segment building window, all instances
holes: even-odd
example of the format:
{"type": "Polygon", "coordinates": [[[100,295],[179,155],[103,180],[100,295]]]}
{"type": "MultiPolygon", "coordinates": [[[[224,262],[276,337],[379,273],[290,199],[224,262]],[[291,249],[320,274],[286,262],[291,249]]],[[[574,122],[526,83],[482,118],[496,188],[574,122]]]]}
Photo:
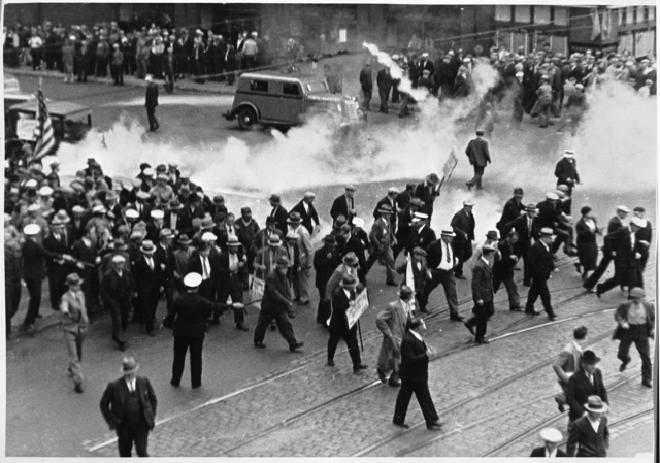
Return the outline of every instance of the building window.
{"type": "Polygon", "coordinates": [[[649,10],[648,20],[650,21],[654,21],[655,19],[655,8],[653,5],[651,8],[650,6],[648,12],[649,10]]]}
{"type": "Polygon", "coordinates": [[[534,6],[534,24],[550,24],[551,20],[551,10],[550,6],[534,6]]]}
{"type": "Polygon", "coordinates": [[[645,22],[646,18],[645,19],[646,7],[644,6],[638,6],[636,9],[636,19],[635,24],[639,24],[645,22]]]}
{"type": "Polygon", "coordinates": [[[495,21],[504,22],[511,22],[511,5],[496,5],[495,14],[495,21]]]}
{"type": "Polygon", "coordinates": [[[554,7],[554,24],[560,26],[568,26],[568,9],[564,7],[554,7]]]}
{"type": "Polygon", "coordinates": [[[515,5],[515,14],[514,21],[518,23],[531,23],[531,7],[527,5],[515,5]]]}
{"type": "Polygon", "coordinates": [[[623,8],[619,8],[617,9],[618,19],[618,26],[622,26],[623,23],[624,25],[625,9],[623,8]]]}
{"type": "Polygon", "coordinates": [[[634,7],[626,7],[625,16],[625,24],[628,25],[632,25],[633,23],[633,17],[634,7]]]}

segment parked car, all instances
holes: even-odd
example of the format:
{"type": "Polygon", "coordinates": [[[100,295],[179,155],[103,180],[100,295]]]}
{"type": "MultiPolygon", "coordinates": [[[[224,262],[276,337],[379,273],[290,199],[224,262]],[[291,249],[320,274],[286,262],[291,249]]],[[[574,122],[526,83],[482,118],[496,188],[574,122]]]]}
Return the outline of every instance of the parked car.
{"type": "Polygon", "coordinates": [[[366,118],[355,98],[347,96],[340,96],[331,94],[325,79],[320,77],[300,77],[270,73],[244,73],[239,77],[232,107],[224,116],[227,120],[237,119],[240,129],[250,129],[258,124],[290,127],[302,124],[306,116],[319,113],[328,114],[336,121],[339,127],[356,126],[363,124],[366,118]]]}

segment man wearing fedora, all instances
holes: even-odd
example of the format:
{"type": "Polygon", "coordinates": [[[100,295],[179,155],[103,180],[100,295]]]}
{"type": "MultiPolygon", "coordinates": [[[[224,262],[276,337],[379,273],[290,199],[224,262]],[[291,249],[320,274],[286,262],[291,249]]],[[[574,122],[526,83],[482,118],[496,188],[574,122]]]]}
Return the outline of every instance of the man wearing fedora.
{"type": "Polygon", "coordinates": [[[463,264],[472,256],[472,242],[474,238],[475,221],[472,211],[475,202],[470,199],[463,201],[463,208],[456,212],[451,222],[451,226],[456,235],[454,239],[456,254],[458,262],[455,268],[455,274],[458,279],[466,279],[463,275],[463,264]]]}
{"type": "Polygon", "coordinates": [[[145,92],[145,106],[148,120],[150,128],[150,131],[154,131],[158,129],[160,125],[158,121],[155,116],[155,111],[158,104],[158,99],[159,93],[158,88],[156,84],[153,80],[153,76],[151,74],[147,74],[145,78],[147,84],[145,92]]]}
{"type": "Polygon", "coordinates": [[[610,243],[614,252],[615,272],[613,276],[609,278],[601,284],[596,284],[596,295],[599,296],[617,286],[626,287],[629,292],[632,287],[644,287],[640,263],[642,255],[641,252],[646,248],[639,241],[637,233],[641,228],[641,220],[635,217],[630,220],[629,225],[622,228],[611,234],[605,236],[605,240],[611,240],[610,243]]]}
{"type": "Polygon", "coordinates": [[[379,217],[373,223],[369,236],[371,247],[369,258],[366,262],[365,275],[370,269],[376,260],[385,265],[386,269],[386,284],[389,286],[396,286],[395,276],[394,261],[392,247],[395,243],[394,230],[391,225],[392,207],[388,204],[382,204],[377,210],[379,217]]]}
{"type": "Polygon", "coordinates": [[[286,275],[290,261],[285,257],[279,257],[276,263],[276,268],[272,270],[266,275],[264,293],[261,303],[261,309],[254,335],[254,343],[256,348],[263,349],[267,346],[263,342],[266,330],[273,318],[280,333],[287,341],[291,352],[295,352],[303,346],[303,343],[296,340],[293,328],[288,316],[292,310],[293,304],[289,292],[289,288],[286,275]]]}
{"type": "Polygon", "coordinates": [[[431,275],[430,281],[426,285],[423,293],[420,298],[420,311],[427,312],[426,307],[430,293],[441,283],[449,306],[451,316],[451,320],[458,321],[463,320],[458,311],[458,302],[454,272],[455,267],[458,261],[454,241],[455,233],[451,230],[447,229],[441,231],[440,239],[432,242],[428,249],[428,265],[431,275]]]}
{"type": "Polygon", "coordinates": [[[268,216],[273,218],[275,222],[275,228],[279,230],[284,237],[287,233],[288,229],[287,224],[288,216],[289,216],[288,212],[281,203],[281,199],[279,195],[273,194],[269,197],[269,202],[271,207],[271,211],[268,216]]]}
{"type": "Polygon", "coordinates": [[[489,343],[489,340],[485,336],[487,329],[487,323],[494,312],[494,301],[492,266],[496,249],[493,245],[488,244],[483,246],[482,250],[483,256],[473,265],[471,286],[474,305],[472,311],[474,315],[471,319],[464,323],[467,329],[475,335],[475,342],[479,344],[489,343]]]}
{"type": "Polygon", "coordinates": [[[346,185],[344,194],[343,194],[334,199],[330,211],[330,215],[334,222],[340,214],[344,216],[348,224],[351,224],[353,219],[356,215],[355,202],[354,197],[356,189],[354,185],[346,185]]]}
{"type": "Polygon", "coordinates": [[[516,245],[519,239],[519,233],[515,228],[511,228],[503,239],[496,243],[500,258],[496,260],[493,266],[493,287],[495,294],[503,283],[507,293],[509,305],[509,309],[513,311],[518,311],[522,309],[520,302],[520,298],[514,278],[514,269],[519,259],[516,253],[516,245]]]}
{"type": "Polygon", "coordinates": [[[364,285],[366,284],[366,268],[365,247],[361,239],[353,233],[351,226],[347,222],[341,226],[338,238],[337,236],[339,255],[343,257],[348,254],[352,254],[358,259],[358,271],[357,276],[360,282],[364,285]]]}
{"type": "Polygon", "coordinates": [[[497,230],[499,231],[501,236],[505,236],[507,231],[507,224],[519,218],[525,211],[525,206],[522,201],[523,201],[524,192],[522,188],[516,187],[514,190],[513,195],[504,205],[500,219],[496,225],[497,230]]]}
{"type": "Polygon", "coordinates": [[[112,324],[112,340],[117,342],[120,350],[125,351],[128,346],[126,339],[125,332],[127,328],[129,315],[133,300],[134,282],[130,274],[125,268],[127,260],[123,255],[117,254],[111,257],[110,270],[104,274],[101,283],[101,294],[104,307],[110,312],[112,324]]]}
{"type": "Polygon", "coordinates": [[[529,291],[525,308],[525,313],[529,315],[540,315],[534,308],[535,301],[540,296],[543,306],[547,313],[550,320],[553,321],[556,317],[552,305],[550,292],[548,286],[548,280],[551,276],[555,268],[554,262],[550,248],[551,244],[554,239],[554,234],[552,229],[543,227],[540,231],[539,239],[530,247],[529,254],[529,259],[531,279],[531,286],[529,291]]]}
{"type": "Polygon", "coordinates": [[[140,247],[141,256],[136,261],[132,267],[132,273],[135,280],[137,295],[134,317],[134,321],[136,320],[144,323],[146,333],[155,336],[154,325],[159,299],[163,289],[166,265],[159,257],[156,253],[156,247],[151,240],[143,240],[140,247]]]}
{"type": "Polygon", "coordinates": [[[603,402],[608,403],[607,393],[603,381],[601,372],[596,366],[601,359],[591,350],[585,350],[582,355],[581,368],[577,371],[569,378],[566,390],[566,398],[569,405],[569,425],[584,415],[586,410],[584,405],[590,396],[598,396],[603,402]]]}
{"type": "Polygon", "coordinates": [[[399,289],[398,300],[388,304],[386,308],[378,313],[375,322],[377,327],[383,334],[383,340],[377,362],[377,373],[380,379],[383,384],[388,383],[387,373],[391,371],[389,378],[389,385],[393,387],[400,387],[400,372],[401,354],[400,350],[401,342],[405,333],[407,321],[412,315],[412,309],[411,305],[412,297],[412,289],[404,285],[399,289]]]}
{"type": "Polygon", "coordinates": [[[482,180],[487,164],[491,163],[491,161],[488,142],[483,138],[485,130],[479,129],[475,131],[476,137],[468,142],[465,152],[471,165],[473,166],[475,176],[466,183],[466,185],[470,191],[473,186],[478,190],[482,190],[482,180]]]}
{"type": "MultiPolygon", "coordinates": [[[[227,243],[227,251],[220,253],[219,259],[218,303],[226,304],[229,297],[231,297],[234,314],[234,321],[236,329],[243,331],[249,331],[244,325],[245,310],[242,304],[243,300],[243,275],[247,273],[248,269],[247,264],[247,259],[243,252],[240,241],[235,237],[230,237],[227,243]]],[[[214,322],[218,319],[219,313],[215,312],[213,316],[214,322]]]]}
{"type": "Polygon", "coordinates": [[[207,320],[212,312],[218,312],[222,310],[221,306],[210,301],[200,296],[197,291],[202,281],[201,274],[191,272],[185,276],[183,281],[186,292],[176,299],[173,306],[172,325],[174,341],[173,352],[172,374],[170,384],[178,388],[185,366],[186,353],[190,350],[191,385],[193,389],[201,388],[202,360],[202,351],[207,320]]]}
{"type": "Polygon", "coordinates": [[[277,258],[288,255],[283,246],[283,242],[278,233],[274,233],[268,238],[267,238],[265,246],[261,247],[257,253],[254,262],[255,274],[258,278],[265,279],[265,277],[271,270],[275,269],[277,258]]]}
{"type": "Polygon", "coordinates": [[[537,213],[536,204],[532,203],[528,203],[525,208],[525,214],[520,216],[516,219],[508,223],[505,227],[507,233],[514,228],[519,233],[519,239],[516,244],[515,249],[518,256],[523,259],[524,266],[523,277],[523,284],[530,287],[531,281],[531,265],[529,261],[529,250],[539,236],[539,227],[535,220],[537,213]]]}
{"type": "Polygon", "coordinates": [[[300,305],[304,305],[309,303],[309,282],[311,270],[313,263],[313,256],[314,250],[311,241],[310,233],[302,224],[301,216],[297,211],[291,212],[288,220],[289,230],[294,233],[299,237],[296,244],[298,249],[298,255],[300,267],[296,275],[299,300],[300,305]]]}
{"type": "Polygon", "coordinates": [[[568,430],[567,453],[567,457],[606,457],[609,444],[609,432],[606,414],[609,405],[597,395],[590,395],[584,403],[586,414],[572,423],[568,430]]]}
{"type": "Polygon", "coordinates": [[[624,205],[620,205],[616,207],[616,215],[608,221],[606,232],[601,249],[602,253],[601,259],[596,269],[587,279],[584,284],[584,288],[588,291],[591,292],[607,269],[610,263],[615,257],[615,252],[613,244],[615,233],[626,225],[625,221],[630,210],[624,205]]]}
{"type": "Polygon", "coordinates": [[[43,239],[43,247],[46,258],[46,267],[51,305],[54,310],[59,310],[60,306],[60,300],[66,289],[65,283],[66,275],[73,269],[71,263],[74,259],[69,255],[71,246],[70,237],[66,230],[66,224],[71,221],[64,210],[57,212],[51,224],[51,232],[43,239]]]}
{"type": "Polygon", "coordinates": [[[357,338],[357,323],[350,329],[346,313],[346,311],[351,307],[351,303],[356,300],[356,293],[357,279],[352,275],[343,275],[338,289],[334,291],[331,301],[331,314],[329,327],[330,331],[328,342],[327,361],[327,365],[333,367],[334,365],[334,357],[339,339],[343,339],[347,345],[352,360],[354,373],[358,373],[368,367],[362,363],[357,338]]]}
{"type": "Polygon", "coordinates": [[[155,419],[158,401],[154,390],[148,378],[136,375],[139,366],[133,357],[125,357],[122,361],[122,377],[108,384],[100,401],[100,409],[103,416],[110,429],[116,431],[118,438],[119,457],[131,457],[134,443],[138,457],[148,457],[147,448],[148,434],[155,426],[155,419]]]}
{"type": "Polygon", "coordinates": [[[27,225],[23,228],[23,232],[25,239],[21,249],[22,263],[22,277],[25,283],[29,296],[27,312],[21,328],[22,331],[34,332],[34,322],[39,316],[39,310],[41,299],[42,281],[45,276],[45,253],[39,237],[41,230],[39,225],[33,223],[27,225]]]}
{"type": "Polygon", "coordinates": [[[326,323],[330,317],[331,312],[330,305],[330,300],[325,297],[327,284],[335,269],[340,263],[340,259],[336,247],[336,239],[334,235],[328,234],[323,239],[323,246],[314,254],[314,266],[316,273],[316,286],[319,292],[319,300],[316,321],[323,326],[327,327],[326,323]]]}
{"type": "Polygon", "coordinates": [[[624,371],[631,360],[629,354],[630,347],[633,342],[641,358],[642,385],[652,389],[652,365],[650,354],[649,338],[654,339],[655,321],[655,309],[653,304],[645,300],[645,290],[639,287],[635,287],[630,290],[630,301],[619,305],[614,316],[617,323],[614,339],[619,339],[620,341],[617,357],[622,362],[618,371],[624,371]]]}
{"type": "Polygon", "coordinates": [[[257,232],[251,245],[252,252],[256,257],[259,253],[259,252],[267,247],[271,238],[277,237],[279,242],[284,237],[283,233],[276,228],[275,217],[267,216],[265,224],[266,224],[265,228],[261,229],[257,232]]]}
{"type": "Polygon", "coordinates": [[[290,212],[296,212],[300,215],[303,225],[310,235],[312,235],[314,231],[320,230],[320,221],[318,212],[313,204],[313,202],[316,197],[315,193],[308,191],[303,194],[303,198],[292,208],[290,212]]]}
{"type": "Polygon", "coordinates": [[[69,290],[62,295],[61,308],[63,315],[63,323],[62,323],[69,361],[68,371],[74,382],[74,390],[78,393],[82,393],[83,389],[82,382],[84,378],[80,364],[82,357],[82,346],[87,333],[89,321],[86,304],[85,296],[81,289],[82,281],[77,273],[70,273],[66,278],[66,284],[69,290]]]}
{"type": "Polygon", "coordinates": [[[389,188],[387,196],[386,196],[377,202],[372,214],[374,219],[377,220],[381,215],[379,209],[384,205],[388,205],[392,212],[390,216],[390,221],[392,233],[396,232],[397,226],[398,212],[396,199],[399,194],[399,190],[395,187],[389,188]]]}
{"type": "Polygon", "coordinates": [[[547,458],[566,457],[566,453],[559,449],[559,445],[563,439],[562,433],[557,428],[544,428],[540,430],[539,435],[544,443],[544,447],[537,447],[532,450],[530,457],[543,457],[547,458]]]}
{"type": "Polygon", "coordinates": [[[393,420],[394,425],[405,428],[409,427],[404,421],[411,396],[414,391],[420,405],[428,430],[437,431],[442,428],[428,387],[428,367],[430,351],[423,339],[422,332],[427,328],[422,318],[410,318],[406,324],[406,330],[401,343],[401,364],[400,368],[401,386],[397,396],[393,420]]]}
{"type": "Polygon", "coordinates": [[[433,205],[435,198],[439,196],[439,186],[440,180],[436,173],[430,173],[425,178],[423,182],[416,187],[414,196],[423,202],[423,204],[418,211],[428,214],[430,221],[433,211],[433,205]]]}

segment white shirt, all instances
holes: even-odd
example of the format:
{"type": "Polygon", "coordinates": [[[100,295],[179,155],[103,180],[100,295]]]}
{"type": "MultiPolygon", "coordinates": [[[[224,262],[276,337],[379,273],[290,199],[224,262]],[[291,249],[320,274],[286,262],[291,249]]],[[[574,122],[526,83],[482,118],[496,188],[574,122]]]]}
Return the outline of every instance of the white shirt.
{"type": "Polygon", "coordinates": [[[348,299],[350,300],[351,298],[351,292],[348,290],[344,288],[343,287],[343,291],[347,298],[348,299]]]}
{"type": "Polygon", "coordinates": [[[485,264],[486,262],[486,265],[490,266],[490,263],[486,258],[482,256],[481,259],[485,264]]]}
{"type": "Polygon", "coordinates": [[[309,204],[307,202],[303,201],[302,200],[302,204],[304,209],[307,214],[309,210],[309,204]]]}
{"type": "Polygon", "coordinates": [[[597,434],[601,419],[599,418],[593,422],[590,417],[587,414],[587,418],[589,422],[595,433],[597,434]]]}
{"type": "Polygon", "coordinates": [[[412,330],[409,330],[409,332],[413,334],[418,340],[423,342],[422,336],[416,332],[412,330]]]}
{"type": "Polygon", "coordinates": [[[130,380],[125,379],[125,382],[129,390],[129,391],[134,392],[136,389],[136,378],[134,377],[130,380]]]}
{"type": "Polygon", "coordinates": [[[202,265],[202,279],[205,280],[209,278],[210,267],[208,258],[209,257],[201,255],[203,256],[200,256],[202,265]]]}
{"type": "Polygon", "coordinates": [[[557,448],[556,448],[551,452],[550,453],[546,447],[545,452],[545,457],[548,458],[556,458],[557,456],[557,448]]]}

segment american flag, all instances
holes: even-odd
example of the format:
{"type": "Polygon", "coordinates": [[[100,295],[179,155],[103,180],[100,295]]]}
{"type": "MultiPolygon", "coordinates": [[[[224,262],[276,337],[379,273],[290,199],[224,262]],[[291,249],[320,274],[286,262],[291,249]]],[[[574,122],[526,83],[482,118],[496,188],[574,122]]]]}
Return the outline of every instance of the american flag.
{"type": "Polygon", "coordinates": [[[56,141],[53,128],[52,121],[48,114],[44,97],[41,88],[39,88],[37,95],[36,125],[34,130],[34,134],[36,142],[33,154],[33,159],[37,160],[51,153],[54,149],[56,145],[56,141]]]}

